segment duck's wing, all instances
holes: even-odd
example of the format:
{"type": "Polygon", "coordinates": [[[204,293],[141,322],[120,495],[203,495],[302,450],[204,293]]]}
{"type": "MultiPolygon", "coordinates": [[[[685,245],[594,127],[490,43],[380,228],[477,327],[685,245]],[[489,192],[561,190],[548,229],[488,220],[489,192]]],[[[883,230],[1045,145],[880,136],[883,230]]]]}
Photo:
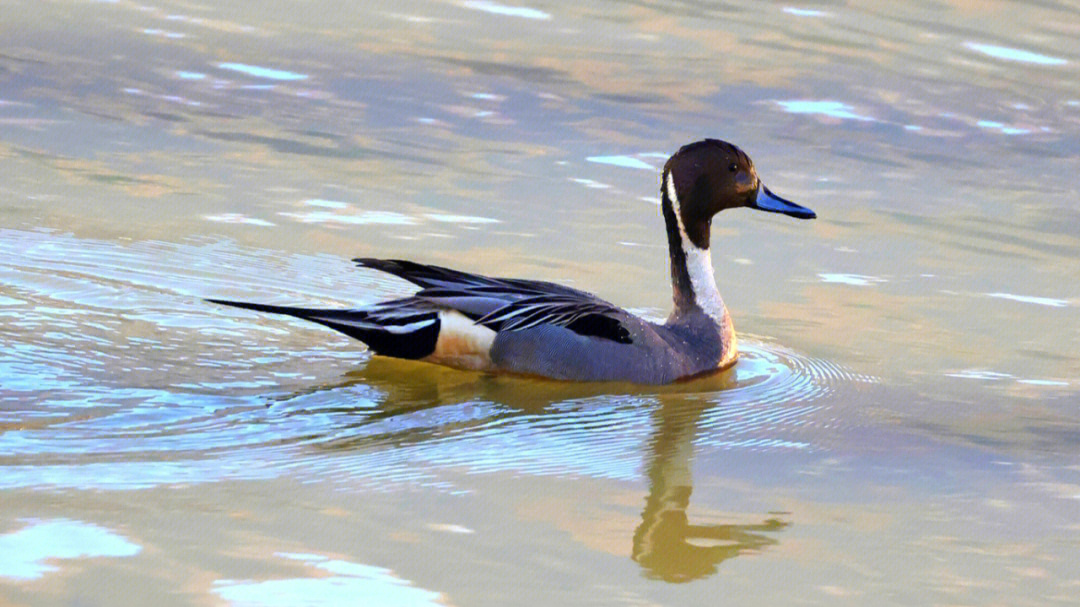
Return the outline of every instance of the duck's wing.
{"type": "Polygon", "coordinates": [[[210,302],[252,310],[292,316],[321,324],[364,342],[377,354],[401,358],[418,359],[471,368],[489,368],[490,352],[496,334],[540,327],[562,327],[580,335],[626,344],[633,342],[627,327],[635,319],[628,313],[590,294],[552,283],[526,280],[490,278],[438,267],[397,260],[366,260],[356,260],[361,266],[387,271],[421,286],[421,290],[409,297],[352,309],[321,309],[210,299],[210,302]]]}
{"type": "Polygon", "coordinates": [[[563,326],[578,334],[625,343],[633,341],[624,324],[629,313],[594,295],[564,285],[540,281],[495,278],[399,259],[353,258],[358,266],[390,273],[421,287],[415,298],[428,301],[435,307],[461,312],[476,324],[496,331],[519,331],[544,325],[563,326]]]}
{"type": "Polygon", "coordinates": [[[361,267],[382,271],[399,277],[425,289],[434,288],[489,288],[510,295],[518,292],[521,296],[536,295],[546,293],[567,295],[597,299],[589,293],[554,283],[526,279],[498,278],[469,273],[438,266],[418,263],[406,260],[365,258],[357,258],[352,261],[361,267]]]}
{"type": "Polygon", "coordinates": [[[580,335],[607,339],[620,343],[632,343],[631,335],[625,324],[629,313],[609,303],[594,297],[586,299],[562,295],[542,295],[516,300],[478,319],[476,323],[491,328],[496,331],[519,331],[547,325],[564,327],[580,335]]]}
{"type": "Polygon", "coordinates": [[[518,331],[545,325],[564,327],[578,334],[625,343],[633,341],[625,322],[631,317],[626,311],[589,293],[554,283],[524,279],[494,278],[402,260],[354,259],[358,265],[391,273],[422,287],[413,298],[426,301],[438,308],[456,310],[477,324],[497,331],[518,331]]]}

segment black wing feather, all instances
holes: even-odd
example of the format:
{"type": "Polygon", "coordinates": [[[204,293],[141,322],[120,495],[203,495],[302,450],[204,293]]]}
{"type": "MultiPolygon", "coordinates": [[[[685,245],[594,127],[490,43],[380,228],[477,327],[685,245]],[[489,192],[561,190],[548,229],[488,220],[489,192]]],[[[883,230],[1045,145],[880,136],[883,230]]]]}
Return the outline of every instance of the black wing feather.
{"type": "Polygon", "coordinates": [[[627,344],[632,343],[631,335],[618,317],[626,313],[612,305],[597,299],[586,301],[577,300],[565,297],[550,296],[528,298],[508,304],[477,320],[477,324],[487,326],[497,331],[515,331],[524,330],[544,325],[562,326],[583,336],[591,336],[627,344]]]}
{"type": "Polygon", "coordinates": [[[406,260],[365,258],[357,258],[352,261],[361,267],[382,271],[399,277],[425,289],[448,288],[452,289],[465,288],[478,292],[519,293],[523,295],[559,294],[591,299],[599,299],[589,293],[554,283],[527,279],[489,277],[460,271],[433,265],[422,264],[406,260]]]}
{"type": "Polygon", "coordinates": [[[613,340],[619,343],[632,343],[630,333],[621,321],[627,314],[623,310],[589,293],[554,283],[523,279],[493,278],[405,260],[359,258],[352,260],[360,266],[389,273],[422,287],[411,299],[426,301],[433,306],[458,310],[477,323],[497,331],[518,331],[545,325],[561,326],[581,335],[613,340]]]}

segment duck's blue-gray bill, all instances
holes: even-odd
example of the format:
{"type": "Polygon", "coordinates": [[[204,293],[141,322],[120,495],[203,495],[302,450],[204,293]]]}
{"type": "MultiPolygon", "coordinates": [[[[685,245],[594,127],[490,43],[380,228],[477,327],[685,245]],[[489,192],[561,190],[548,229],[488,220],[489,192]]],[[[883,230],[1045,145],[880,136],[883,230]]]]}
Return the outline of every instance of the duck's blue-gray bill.
{"type": "Polygon", "coordinates": [[[760,185],[754,199],[749,206],[756,209],[772,212],[782,213],[790,216],[802,219],[811,219],[816,218],[816,213],[810,209],[796,204],[774,195],[766,186],[760,185]]]}

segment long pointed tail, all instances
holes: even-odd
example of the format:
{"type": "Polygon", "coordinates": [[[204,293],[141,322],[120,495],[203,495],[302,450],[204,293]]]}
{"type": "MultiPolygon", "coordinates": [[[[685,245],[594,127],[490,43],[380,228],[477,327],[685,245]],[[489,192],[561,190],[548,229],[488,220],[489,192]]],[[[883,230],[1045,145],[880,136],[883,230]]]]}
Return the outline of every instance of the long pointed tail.
{"type": "Polygon", "coordinates": [[[327,316],[348,311],[344,310],[320,309],[297,307],[283,306],[244,302],[215,299],[205,299],[206,302],[262,312],[288,315],[305,319],[309,319],[315,316],[327,316]]]}
{"type": "Polygon", "coordinates": [[[256,311],[287,315],[315,322],[345,334],[366,344],[377,354],[401,358],[419,359],[434,353],[441,325],[437,312],[431,311],[418,311],[414,314],[385,316],[371,310],[357,309],[322,309],[273,305],[214,299],[206,299],[208,302],[256,311]]]}

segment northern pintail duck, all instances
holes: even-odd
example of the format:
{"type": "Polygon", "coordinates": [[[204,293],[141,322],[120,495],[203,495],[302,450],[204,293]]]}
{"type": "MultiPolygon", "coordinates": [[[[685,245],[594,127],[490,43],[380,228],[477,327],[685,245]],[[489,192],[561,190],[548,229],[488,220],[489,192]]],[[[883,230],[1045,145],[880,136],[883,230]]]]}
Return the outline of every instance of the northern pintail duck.
{"type": "Polygon", "coordinates": [[[208,301],[257,311],[284,314],[316,322],[364,342],[377,355],[426,361],[463,369],[510,372],[581,381],[620,381],[661,384],[730,367],[738,358],[737,341],[730,315],[717,290],[709,247],[712,216],[725,209],[747,207],[807,219],[815,218],[815,212],[776,196],[760,182],[751,159],[734,144],[708,139],[684,146],[668,160],[663,169],[660,195],[669,248],[674,309],[664,324],[647,321],[589,293],[553,283],[524,279],[492,278],[410,261],[363,258],[353,260],[360,266],[393,274],[421,287],[413,296],[353,309],[316,309],[219,300],[208,301]]]}

